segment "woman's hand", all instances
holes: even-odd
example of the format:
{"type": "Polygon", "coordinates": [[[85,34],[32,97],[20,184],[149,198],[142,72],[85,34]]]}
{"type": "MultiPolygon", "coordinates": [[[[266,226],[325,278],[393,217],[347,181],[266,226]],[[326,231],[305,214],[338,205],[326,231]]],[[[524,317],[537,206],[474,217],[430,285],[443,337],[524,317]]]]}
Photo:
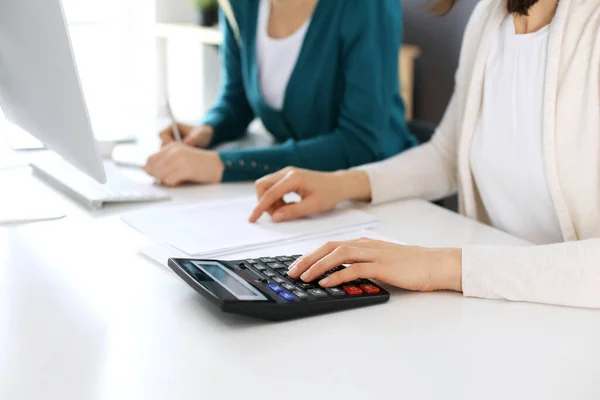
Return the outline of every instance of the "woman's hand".
{"type": "Polygon", "coordinates": [[[256,222],[267,211],[276,223],[296,219],[311,214],[323,212],[330,210],[343,201],[348,200],[368,200],[370,196],[370,184],[367,174],[361,171],[343,171],[332,173],[317,172],[289,167],[256,181],[256,189],[259,202],[250,216],[250,222],[256,222]],[[301,198],[300,202],[287,204],[283,198],[287,193],[297,193],[301,198]]]}
{"type": "MultiPolygon", "coordinates": [[[[207,125],[197,126],[182,124],[177,124],[180,134],[181,134],[183,143],[189,146],[201,148],[207,148],[211,141],[214,133],[213,128],[207,125]]],[[[165,146],[175,142],[175,140],[171,125],[160,132],[161,146],[165,146]]]]}
{"type": "Polygon", "coordinates": [[[351,264],[347,268],[332,274],[319,282],[322,287],[332,287],[361,278],[368,279],[373,279],[408,290],[417,291],[453,290],[462,292],[462,251],[458,249],[431,249],[401,245],[369,239],[360,239],[346,242],[330,242],[297,260],[291,267],[288,273],[290,277],[295,279],[299,277],[306,282],[313,281],[332,269],[344,264],[351,264]]]}
{"type": "Polygon", "coordinates": [[[221,182],[224,170],[224,165],[218,153],[210,151],[193,148],[181,143],[175,142],[165,146],[156,154],[150,157],[144,169],[148,174],[155,177],[163,184],[170,187],[177,186],[187,182],[209,184],[221,182]]]}

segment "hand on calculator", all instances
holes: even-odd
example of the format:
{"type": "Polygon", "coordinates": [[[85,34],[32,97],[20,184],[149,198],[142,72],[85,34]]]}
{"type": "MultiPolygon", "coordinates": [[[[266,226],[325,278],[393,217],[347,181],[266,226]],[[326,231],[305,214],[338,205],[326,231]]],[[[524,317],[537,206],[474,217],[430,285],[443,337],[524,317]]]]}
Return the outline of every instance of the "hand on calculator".
{"type": "Polygon", "coordinates": [[[458,291],[462,290],[461,262],[462,254],[460,249],[429,249],[402,245],[369,239],[358,239],[353,241],[339,242],[330,242],[311,252],[302,257],[292,264],[288,273],[291,278],[311,282],[336,267],[343,264],[350,264],[348,268],[344,268],[319,281],[319,285],[325,288],[336,286],[359,279],[373,279],[393,285],[404,289],[416,291],[431,291],[447,289],[458,291]]]}

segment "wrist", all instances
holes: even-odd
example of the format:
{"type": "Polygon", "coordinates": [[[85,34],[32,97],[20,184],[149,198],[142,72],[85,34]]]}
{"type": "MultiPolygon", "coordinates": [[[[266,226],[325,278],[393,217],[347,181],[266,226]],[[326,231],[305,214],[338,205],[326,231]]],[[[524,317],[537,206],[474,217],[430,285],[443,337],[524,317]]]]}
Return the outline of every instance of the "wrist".
{"type": "Polygon", "coordinates": [[[215,152],[211,152],[211,154],[213,158],[213,166],[212,170],[214,171],[214,174],[212,178],[210,183],[218,183],[222,182],[224,173],[225,167],[224,163],[219,154],[219,153],[215,152]]]}
{"type": "Polygon", "coordinates": [[[202,125],[200,128],[200,134],[199,134],[196,142],[196,146],[200,148],[204,148],[205,149],[209,147],[213,139],[214,135],[214,129],[212,126],[208,125],[202,125]]]}
{"type": "Polygon", "coordinates": [[[338,184],[342,199],[340,200],[371,201],[371,190],[370,181],[367,173],[359,170],[342,170],[334,173],[338,180],[338,184]]]}
{"type": "Polygon", "coordinates": [[[458,292],[462,292],[462,249],[453,249],[438,249],[434,251],[436,255],[431,267],[435,270],[432,274],[433,286],[438,290],[450,290],[458,292]]]}

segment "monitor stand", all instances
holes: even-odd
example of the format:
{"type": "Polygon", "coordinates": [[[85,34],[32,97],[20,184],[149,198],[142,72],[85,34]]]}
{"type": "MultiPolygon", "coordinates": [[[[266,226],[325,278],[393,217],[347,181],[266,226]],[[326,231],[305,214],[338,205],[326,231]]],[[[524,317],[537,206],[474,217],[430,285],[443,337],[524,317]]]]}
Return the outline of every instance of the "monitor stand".
{"type": "Polygon", "coordinates": [[[2,125],[0,134],[11,149],[19,151],[32,150],[41,150],[45,148],[41,141],[40,141],[28,133],[17,126],[9,123],[5,121],[2,125]]]}
{"type": "Polygon", "coordinates": [[[48,189],[42,184],[32,177],[31,169],[27,168],[13,168],[0,171],[0,187],[7,188],[11,190],[3,190],[0,196],[0,227],[11,225],[18,225],[37,222],[61,219],[66,216],[65,210],[59,199],[48,193],[48,189]]]}

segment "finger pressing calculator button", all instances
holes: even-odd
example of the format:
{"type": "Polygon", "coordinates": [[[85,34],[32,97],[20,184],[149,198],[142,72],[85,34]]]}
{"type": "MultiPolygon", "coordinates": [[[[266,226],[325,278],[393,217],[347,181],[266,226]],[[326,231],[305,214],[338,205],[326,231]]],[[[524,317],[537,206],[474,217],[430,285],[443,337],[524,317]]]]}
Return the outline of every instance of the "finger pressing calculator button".
{"type": "Polygon", "coordinates": [[[343,286],[343,290],[347,293],[351,295],[358,295],[362,294],[362,290],[359,287],[352,285],[348,286],[343,286]]]}
{"type": "Polygon", "coordinates": [[[277,262],[273,262],[275,263],[268,263],[267,265],[272,268],[276,270],[281,269],[287,269],[287,267],[285,264],[277,262]]]}
{"type": "Polygon", "coordinates": [[[279,285],[275,284],[270,284],[269,287],[271,290],[277,293],[278,293],[282,292],[282,288],[279,285]]]}
{"type": "Polygon", "coordinates": [[[281,286],[285,289],[291,291],[295,290],[296,288],[295,286],[289,283],[283,283],[281,286]]]}
{"type": "Polygon", "coordinates": [[[363,290],[367,293],[369,294],[373,294],[380,293],[380,289],[376,286],[372,284],[361,284],[360,287],[363,290]]]}
{"type": "Polygon", "coordinates": [[[287,301],[294,301],[295,299],[295,298],[292,294],[288,292],[283,291],[279,293],[280,296],[287,301]]]}
{"type": "Polygon", "coordinates": [[[319,289],[311,289],[307,291],[316,297],[320,298],[327,297],[327,295],[323,290],[319,289]]]}
{"type": "Polygon", "coordinates": [[[334,296],[342,296],[346,293],[344,291],[339,288],[337,288],[333,287],[335,288],[330,288],[326,289],[328,293],[329,293],[334,296]]]}

